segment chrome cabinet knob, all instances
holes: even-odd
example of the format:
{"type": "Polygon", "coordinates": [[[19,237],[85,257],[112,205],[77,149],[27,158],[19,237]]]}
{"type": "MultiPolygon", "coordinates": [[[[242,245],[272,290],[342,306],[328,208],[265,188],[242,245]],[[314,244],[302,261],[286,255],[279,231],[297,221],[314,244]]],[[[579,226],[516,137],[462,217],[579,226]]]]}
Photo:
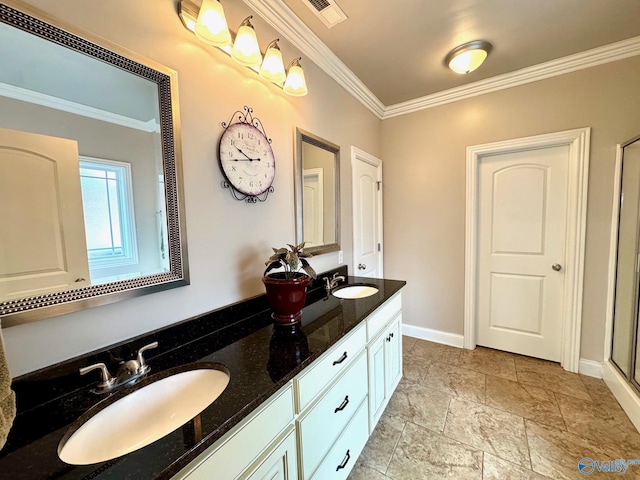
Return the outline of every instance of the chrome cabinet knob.
{"type": "Polygon", "coordinates": [[[360,270],[364,270],[366,269],[366,265],[361,263],[358,265],[358,269],[360,270]]]}
{"type": "Polygon", "coordinates": [[[552,269],[555,271],[559,271],[563,268],[562,267],[560,264],[556,263],[552,265],[552,269]]]}

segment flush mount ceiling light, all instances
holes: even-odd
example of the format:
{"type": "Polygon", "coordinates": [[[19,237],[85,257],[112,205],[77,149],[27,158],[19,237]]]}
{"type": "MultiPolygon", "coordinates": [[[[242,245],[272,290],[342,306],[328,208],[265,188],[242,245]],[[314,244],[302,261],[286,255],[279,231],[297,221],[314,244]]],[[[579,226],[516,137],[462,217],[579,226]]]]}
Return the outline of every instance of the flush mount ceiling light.
{"type": "Polygon", "coordinates": [[[200,8],[190,0],[181,0],[179,4],[179,15],[185,27],[195,34],[197,38],[210,45],[216,46],[229,55],[237,62],[249,68],[259,74],[261,78],[278,86],[287,94],[293,96],[303,96],[307,94],[307,88],[303,70],[299,63],[300,57],[290,63],[287,73],[285,71],[281,52],[276,39],[268,44],[263,58],[254,28],[250,21],[252,16],[247,17],[241,24],[232,43],[233,32],[229,30],[222,5],[219,0],[204,0],[200,8]]]}
{"type": "Polygon", "coordinates": [[[483,40],[475,40],[463,44],[450,51],[445,58],[445,64],[453,71],[460,74],[467,74],[477,69],[484,61],[492,49],[492,45],[488,42],[483,40]]]}

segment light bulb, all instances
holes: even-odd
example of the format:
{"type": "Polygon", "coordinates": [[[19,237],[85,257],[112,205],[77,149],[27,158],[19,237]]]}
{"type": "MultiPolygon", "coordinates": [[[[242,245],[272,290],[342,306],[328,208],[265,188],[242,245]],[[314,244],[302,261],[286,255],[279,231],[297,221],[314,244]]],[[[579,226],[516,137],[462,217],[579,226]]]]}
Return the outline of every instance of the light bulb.
{"type": "Polygon", "coordinates": [[[307,93],[307,88],[303,69],[302,68],[299,63],[300,57],[290,63],[285,83],[282,90],[287,94],[293,96],[305,96],[307,93]]]}
{"type": "Polygon", "coordinates": [[[195,35],[201,40],[206,43],[215,46],[219,46],[230,45],[231,41],[231,36],[227,24],[223,8],[221,4],[218,0],[204,0],[199,12],[194,31],[195,35]]]}
{"type": "Polygon", "coordinates": [[[242,65],[252,67],[259,67],[262,61],[262,57],[254,28],[250,22],[252,16],[248,16],[242,23],[238,30],[231,52],[232,58],[242,65]]]}
{"type": "Polygon", "coordinates": [[[260,76],[266,80],[278,84],[282,84],[286,77],[285,69],[283,64],[282,55],[277,43],[280,39],[276,39],[268,45],[260,70],[260,76]]]}

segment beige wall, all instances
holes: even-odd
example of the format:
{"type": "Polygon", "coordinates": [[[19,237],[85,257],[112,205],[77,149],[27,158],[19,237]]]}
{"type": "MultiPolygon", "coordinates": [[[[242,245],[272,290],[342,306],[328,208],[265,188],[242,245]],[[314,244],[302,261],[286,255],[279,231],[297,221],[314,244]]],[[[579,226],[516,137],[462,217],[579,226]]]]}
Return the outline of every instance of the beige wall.
{"type": "MultiPolygon", "coordinates": [[[[404,319],[407,324],[458,334],[463,332],[465,181],[465,147],[471,145],[587,126],[592,127],[582,357],[602,361],[608,248],[615,144],[637,135],[640,127],[640,61],[638,57],[380,122],[309,60],[303,59],[310,94],[305,98],[291,98],[236,64],[220,51],[201,44],[180,24],[174,0],[55,0],[29,0],[31,4],[67,22],[90,31],[178,71],[187,231],[192,285],[4,330],[8,360],[15,376],[264,292],[260,279],[270,247],[294,242],[293,168],[295,127],[300,127],[341,146],[343,159],[340,171],[342,227],[341,241],[347,265],[351,263],[351,205],[349,148],[352,144],[384,160],[385,276],[406,280],[404,319]],[[234,200],[220,185],[222,178],[215,156],[223,122],[244,105],[252,106],[272,139],[277,162],[275,191],[264,204],[250,205],[234,200]]],[[[230,25],[237,25],[250,11],[241,1],[227,1],[225,7],[230,25]]],[[[279,35],[255,15],[253,20],[262,46],[279,35]]],[[[337,253],[311,259],[318,272],[337,265],[337,253]]],[[[280,41],[285,61],[299,54],[289,43],[280,41]]]]}
{"type": "MultiPolygon", "coordinates": [[[[302,58],[310,94],[302,98],[287,97],[279,88],[262,81],[252,72],[236,64],[225,54],[201,43],[181,25],[174,0],[108,0],[30,0],[31,4],[64,21],[92,32],[175,70],[178,74],[187,231],[191,285],[114,304],[3,330],[8,358],[13,377],[27,372],[264,292],[260,278],[271,247],[295,242],[293,171],[295,126],[339,144],[345,153],[354,144],[374,154],[379,154],[380,121],[311,62],[302,58]],[[228,191],[221,187],[222,178],[216,156],[222,121],[228,121],[232,113],[245,105],[250,105],[272,139],[276,163],[275,191],[266,202],[252,205],[234,200],[228,191]]],[[[233,28],[252,12],[240,1],[225,2],[227,17],[233,28]]],[[[341,170],[342,200],[341,211],[350,212],[350,165],[344,161],[341,170]]],[[[254,23],[262,48],[273,38],[282,37],[254,14],[254,23]]],[[[337,266],[337,252],[310,259],[317,271],[337,266]]],[[[351,220],[345,217],[342,223],[342,241],[345,251],[345,262],[350,262],[351,220]]],[[[289,44],[281,39],[280,45],[286,62],[300,54],[289,44]]]]}
{"type": "Polygon", "coordinates": [[[381,150],[384,163],[385,277],[406,279],[408,283],[403,298],[403,321],[407,324],[457,334],[463,334],[465,210],[465,150],[467,146],[583,127],[592,127],[588,204],[581,358],[603,361],[603,350],[609,241],[616,142],[623,142],[640,133],[640,56],[629,59],[383,121],[381,150]]]}

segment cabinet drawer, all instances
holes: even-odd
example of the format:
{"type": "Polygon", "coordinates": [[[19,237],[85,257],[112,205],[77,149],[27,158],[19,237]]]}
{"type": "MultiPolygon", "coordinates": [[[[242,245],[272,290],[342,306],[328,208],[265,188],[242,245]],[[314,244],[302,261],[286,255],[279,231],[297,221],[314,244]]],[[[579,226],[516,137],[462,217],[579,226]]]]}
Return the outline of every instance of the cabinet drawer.
{"type": "Polygon", "coordinates": [[[312,480],[342,480],[346,479],[354,466],[368,439],[367,402],[363,401],[353,418],[324,459],[314,475],[312,480]]]}
{"type": "Polygon", "coordinates": [[[308,368],[294,379],[297,393],[296,404],[296,412],[299,413],[307,407],[315,397],[335,379],[340,373],[345,371],[357,356],[364,348],[366,343],[366,328],[363,322],[346,338],[326,352],[308,368]]]}
{"type": "Polygon", "coordinates": [[[304,473],[304,478],[309,478],[338,436],[353,416],[359,406],[367,397],[367,358],[363,351],[352,365],[331,389],[306,413],[297,422],[299,431],[300,447],[301,469],[304,473]]]}
{"type": "Polygon", "coordinates": [[[366,319],[367,327],[367,341],[370,341],[375,338],[378,333],[397,313],[401,311],[402,306],[401,293],[397,293],[380,307],[366,319]]]}
{"type": "Polygon", "coordinates": [[[255,412],[246,418],[196,459],[175,476],[172,480],[180,479],[195,480],[229,480],[234,479],[264,451],[272,441],[289,424],[294,420],[292,387],[290,383],[286,388],[275,395],[255,412]]]}

